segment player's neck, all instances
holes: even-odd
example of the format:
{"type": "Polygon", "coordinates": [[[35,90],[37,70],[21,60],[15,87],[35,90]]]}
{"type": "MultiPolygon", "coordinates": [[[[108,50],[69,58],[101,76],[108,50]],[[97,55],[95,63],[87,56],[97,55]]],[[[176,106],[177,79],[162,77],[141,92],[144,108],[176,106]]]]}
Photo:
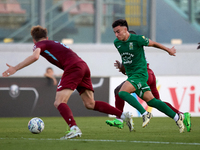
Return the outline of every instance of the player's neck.
{"type": "Polygon", "coordinates": [[[49,40],[47,38],[43,38],[38,41],[38,42],[46,40],[49,40]]]}
{"type": "Polygon", "coordinates": [[[128,32],[125,37],[124,41],[127,41],[129,38],[130,34],[128,32]]]}

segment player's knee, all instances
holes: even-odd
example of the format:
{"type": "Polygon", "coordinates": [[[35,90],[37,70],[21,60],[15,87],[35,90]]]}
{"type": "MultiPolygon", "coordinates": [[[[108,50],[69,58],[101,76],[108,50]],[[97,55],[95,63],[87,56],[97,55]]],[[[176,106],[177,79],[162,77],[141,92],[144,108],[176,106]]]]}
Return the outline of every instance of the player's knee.
{"type": "Polygon", "coordinates": [[[124,91],[120,91],[118,94],[120,98],[124,99],[124,97],[125,99],[128,93],[129,95],[129,93],[124,91]]]}
{"type": "Polygon", "coordinates": [[[56,108],[60,105],[60,102],[56,101],[55,100],[54,105],[56,108]]]}
{"type": "Polygon", "coordinates": [[[84,104],[86,108],[91,110],[94,109],[95,103],[95,101],[92,101],[88,102],[84,103],[84,104]]]}

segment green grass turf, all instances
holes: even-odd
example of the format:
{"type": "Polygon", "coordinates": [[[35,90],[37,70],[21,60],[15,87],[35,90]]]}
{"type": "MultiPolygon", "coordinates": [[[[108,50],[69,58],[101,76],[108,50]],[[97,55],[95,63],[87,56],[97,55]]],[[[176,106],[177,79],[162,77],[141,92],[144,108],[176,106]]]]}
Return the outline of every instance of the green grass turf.
{"type": "Polygon", "coordinates": [[[66,124],[64,120],[60,117],[41,117],[45,124],[45,128],[43,132],[39,134],[34,134],[30,133],[27,127],[28,121],[32,118],[0,118],[0,150],[41,150],[60,150],[64,149],[69,150],[121,150],[141,150],[145,149],[150,150],[163,150],[167,149],[174,150],[186,150],[190,149],[195,150],[200,149],[200,117],[191,117],[192,125],[192,131],[187,133],[186,128],[184,133],[180,134],[178,128],[175,123],[174,120],[166,117],[153,117],[149,125],[145,128],[141,128],[142,122],[142,118],[134,118],[134,124],[135,132],[130,132],[126,125],[121,131],[115,127],[111,127],[105,124],[105,120],[114,118],[102,117],[75,117],[78,125],[82,132],[82,137],[69,140],[60,140],[60,137],[64,136],[64,132],[66,131],[66,124]]]}

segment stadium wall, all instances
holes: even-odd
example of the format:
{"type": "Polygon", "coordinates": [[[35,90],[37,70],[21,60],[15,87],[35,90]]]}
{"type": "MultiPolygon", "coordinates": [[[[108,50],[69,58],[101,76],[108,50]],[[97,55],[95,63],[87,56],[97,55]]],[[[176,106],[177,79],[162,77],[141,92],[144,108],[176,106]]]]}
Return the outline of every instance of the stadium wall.
{"type": "MultiPolygon", "coordinates": [[[[53,81],[51,79],[42,77],[12,77],[8,78],[0,78],[0,117],[23,117],[46,116],[61,116],[57,110],[53,105],[55,97],[56,90],[56,86],[53,85],[53,81]]],[[[200,76],[157,76],[157,87],[160,94],[161,100],[171,103],[174,107],[183,112],[190,112],[194,116],[200,116],[200,76]]],[[[108,102],[113,106],[115,106],[114,91],[115,88],[127,78],[125,77],[92,77],[92,81],[95,93],[94,94],[95,100],[98,100],[108,102]]],[[[106,116],[106,114],[88,110],[83,106],[81,99],[77,91],[75,91],[70,98],[68,104],[72,110],[74,116],[106,116]]],[[[155,117],[162,117],[167,116],[153,108],[147,106],[146,103],[134,94],[132,94],[143,106],[147,110],[152,112],[155,117]]],[[[124,111],[128,111],[132,112],[134,117],[140,117],[140,113],[136,109],[132,108],[129,104],[125,103],[124,111]]],[[[57,78],[58,81],[61,78],[57,78]]]]}
{"type": "MultiPolygon", "coordinates": [[[[58,110],[54,107],[54,103],[56,91],[57,87],[53,85],[53,81],[49,78],[39,77],[11,77],[9,78],[0,78],[0,117],[18,117],[53,116],[60,116],[58,110]]],[[[75,117],[78,116],[106,116],[106,114],[91,110],[87,110],[84,106],[80,96],[78,92],[74,91],[69,100],[68,104],[72,111],[75,117]]],[[[100,78],[96,77],[91,79],[92,81],[95,92],[94,99],[108,102],[109,94],[109,78],[100,78]]],[[[59,78],[56,79],[59,80],[59,78]]]]}
{"type": "MultiPolygon", "coordinates": [[[[164,51],[153,48],[146,47],[145,49],[147,61],[150,63],[150,66],[154,71],[156,75],[165,76],[172,76],[170,75],[177,76],[200,75],[200,69],[197,68],[200,63],[200,52],[196,48],[198,44],[192,44],[190,45],[175,45],[176,50],[177,48],[177,52],[175,57],[169,55],[164,51]]],[[[113,44],[73,44],[68,46],[77,53],[82,59],[86,61],[91,71],[91,75],[95,77],[104,76],[102,77],[119,76],[123,75],[117,71],[114,67],[115,60],[121,60],[121,59],[116,49],[113,44]]],[[[0,44],[0,62],[1,66],[0,69],[0,73],[7,69],[6,63],[9,63],[10,65],[14,65],[18,63],[26,57],[32,54],[32,50],[33,44],[0,44]]],[[[14,76],[43,76],[47,67],[51,66],[54,70],[55,74],[61,74],[63,70],[61,70],[47,62],[42,56],[37,62],[26,68],[17,72],[14,76]]],[[[174,46],[174,45],[170,45],[164,44],[166,46],[170,47],[174,46]]]]}

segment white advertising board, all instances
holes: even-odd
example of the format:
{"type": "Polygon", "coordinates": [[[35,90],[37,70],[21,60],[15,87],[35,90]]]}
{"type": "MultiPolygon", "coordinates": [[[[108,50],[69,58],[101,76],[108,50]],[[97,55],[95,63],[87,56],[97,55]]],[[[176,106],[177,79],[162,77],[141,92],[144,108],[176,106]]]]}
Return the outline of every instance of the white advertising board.
{"type": "MultiPolygon", "coordinates": [[[[157,88],[159,92],[161,100],[164,101],[168,102],[177,109],[182,112],[190,112],[192,116],[200,116],[200,76],[158,76],[157,79],[157,88]]],[[[110,92],[109,103],[113,106],[115,106],[115,102],[114,89],[121,83],[126,80],[126,77],[111,77],[110,80],[110,92]]],[[[162,117],[167,116],[154,108],[148,107],[145,102],[140,99],[136,96],[139,101],[147,111],[147,109],[152,112],[154,117],[162,117]]],[[[134,108],[127,103],[125,103],[124,111],[128,111],[132,112],[134,117],[140,116],[140,113],[134,108]]]]}

